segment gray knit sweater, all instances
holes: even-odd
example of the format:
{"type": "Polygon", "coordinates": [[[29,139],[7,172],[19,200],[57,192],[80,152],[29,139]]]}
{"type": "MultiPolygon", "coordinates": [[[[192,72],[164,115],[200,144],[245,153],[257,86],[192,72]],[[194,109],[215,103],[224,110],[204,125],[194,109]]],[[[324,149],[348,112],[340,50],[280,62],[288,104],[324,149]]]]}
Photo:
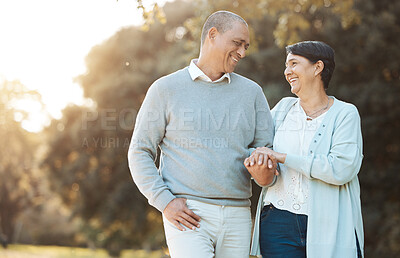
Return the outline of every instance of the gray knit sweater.
{"type": "Polygon", "coordinates": [[[180,197],[197,200],[212,204],[236,206],[250,206],[251,188],[250,176],[243,164],[244,159],[249,155],[249,148],[263,146],[271,146],[274,132],[272,120],[268,104],[260,86],[254,82],[235,73],[231,73],[231,84],[227,80],[217,83],[210,83],[198,80],[192,81],[187,67],[155,81],[148,91],[138,114],[128,154],[129,167],[134,181],[140,190],[147,198],[150,204],[162,211],[173,198],[180,197]],[[158,170],[154,162],[156,158],[158,145],[161,150],[160,165],[158,170]]]}

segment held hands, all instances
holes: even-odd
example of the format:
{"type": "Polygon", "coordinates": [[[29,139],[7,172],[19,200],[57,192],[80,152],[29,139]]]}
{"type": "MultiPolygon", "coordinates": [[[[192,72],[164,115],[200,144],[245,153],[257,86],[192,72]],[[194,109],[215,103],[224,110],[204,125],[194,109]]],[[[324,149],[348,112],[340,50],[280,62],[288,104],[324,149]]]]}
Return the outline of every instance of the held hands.
{"type": "Polygon", "coordinates": [[[264,148],[259,148],[253,152],[251,156],[245,159],[244,164],[249,172],[259,185],[264,186],[268,185],[273,182],[275,176],[279,175],[279,172],[275,169],[277,169],[277,161],[276,157],[272,154],[273,151],[267,148],[269,150],[264,150],[264,148]]]}
{"type": "Polygon", "coordinates": [[[165,218],[178,228],[179,230],[183,231],[187,230],[181,225],[183,225],[193,230],[200,227],[199,221],[202,219],[187,207],[185,198],[175,198],[167,205],[163,212],[165,218]]]}
{"type": "MultiPolygon", "coordinates": [[[[285,163],[286,157],[287,155],[284,153],[280,153],[273,150],[269,148],[265,147],[258,147],[252,154],[249,158],[250,158],[253,156],[257,157],[256,156],[261,154],[268,155],[273,155],[278,163],[285,163]]],[[[253,160],[254,162],[254,159],[253,160]]]]}

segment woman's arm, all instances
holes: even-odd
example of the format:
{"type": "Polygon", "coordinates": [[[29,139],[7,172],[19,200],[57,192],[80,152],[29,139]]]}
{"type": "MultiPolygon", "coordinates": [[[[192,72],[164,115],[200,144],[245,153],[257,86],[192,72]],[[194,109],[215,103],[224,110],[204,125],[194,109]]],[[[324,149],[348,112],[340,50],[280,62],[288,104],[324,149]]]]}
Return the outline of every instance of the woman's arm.
{"type": "Polygon", "coordinates": [[[363,157],[362,152],[361,127],[360,122],[360,118],[355,107],[337,124],[333,131],[331,142],[331,149],[327,155],[318,154],[313,152],[306,156],[281,153],[277,153],[267,148],[259,148],[254,153],[267,153],[276,157],[279,163],[283,163],[284,165],[300,172],[309,178],[315,178],[330,184],[338,185],[342,185],[347,183],[355,177],[359,171],[363,157]]]}

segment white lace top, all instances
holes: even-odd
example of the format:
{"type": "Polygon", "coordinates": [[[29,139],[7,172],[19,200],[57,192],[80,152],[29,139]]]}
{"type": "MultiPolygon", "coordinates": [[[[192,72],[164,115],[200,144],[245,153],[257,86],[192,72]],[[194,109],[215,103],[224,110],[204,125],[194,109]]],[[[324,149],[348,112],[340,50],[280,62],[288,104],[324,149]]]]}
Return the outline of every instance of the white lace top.
{"type": "MultiPolygon", "coordinates": [[[[291,108],[286,117],[285,120],[278,129],[273,142],[274,150],[278,152],[299,155],[308,155],[308,151],[310,143],[314,135],[321,123],[326,112],[314,119],[309,118],[304,111],[298,100],[297,103],[291,108]]],[[[268,188],[264,201],[265,206],[272,203],[276,208],[286,210],[298,214],[308,215],[307,209],[308,199],[308,189],[309,179],[293,169],[287,168],[284,164],[280,164],[281,173],[276,182],[273,186],[268,188]]]]}

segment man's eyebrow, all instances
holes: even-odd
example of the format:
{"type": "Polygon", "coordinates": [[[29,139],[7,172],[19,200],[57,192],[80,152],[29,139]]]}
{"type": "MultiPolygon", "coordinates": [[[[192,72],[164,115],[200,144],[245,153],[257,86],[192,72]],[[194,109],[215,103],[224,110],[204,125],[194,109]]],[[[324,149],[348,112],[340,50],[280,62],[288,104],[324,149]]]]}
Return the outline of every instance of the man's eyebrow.
{"type": "Polygon", "coordinates": [[[247,43],[246,42],[244,39],[242,39],[236,38],[238,39],[234,39],[243,43],[245,43],[246,46],[249,46],[251,44],[247,43]]]}
{"type": "Polygon", "coordinates": [[[243,43],[245,43],[245,46],[248,47],[251,45],[248,43],[247,44],[245,40],[239,40],[243,43]]]}

